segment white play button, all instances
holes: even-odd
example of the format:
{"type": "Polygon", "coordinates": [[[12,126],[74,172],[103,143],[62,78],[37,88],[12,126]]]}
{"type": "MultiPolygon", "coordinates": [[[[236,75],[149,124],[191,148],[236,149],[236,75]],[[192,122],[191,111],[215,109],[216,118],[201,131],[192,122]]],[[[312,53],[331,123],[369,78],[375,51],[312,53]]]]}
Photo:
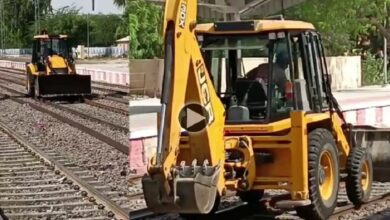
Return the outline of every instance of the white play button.
{"type": "Polygon", "coordinates": [[[179,115],[179,119],[181,126],[181,127],[189,132],[198,132],[206,128],[208,120],[208,115],[206,111],[201,105],[197,104],[189,104],[184,107],[181,111],[179,115]]]}
{"type": "Polygon", "coordinates": [[[189,108],[187,108],[187,122],[186,126],[189,127],[191,127],[196,124],[200,122],[201,122],[206,119],[206,117],[194,111],[189,108]]]}

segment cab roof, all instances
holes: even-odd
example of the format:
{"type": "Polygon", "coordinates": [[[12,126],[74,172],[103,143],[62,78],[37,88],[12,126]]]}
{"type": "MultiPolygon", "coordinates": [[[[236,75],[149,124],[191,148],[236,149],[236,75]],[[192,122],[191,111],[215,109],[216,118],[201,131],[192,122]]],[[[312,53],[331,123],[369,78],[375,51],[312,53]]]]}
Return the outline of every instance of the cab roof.
{"type": "Polygon", "coordinates": [[[35,38],[33,39],[54,39],[52,38],[56,39],[60,38],[61,39],[65,39],[69,37],[66,35],[37,35],[33,37],[35,38]]]}
{"type": "Polygon", "coordinates": [[[200,24],[196,25],[196,32],[199,33],[217,34],[226,33],[255,33],[271,31],[292,30],[316,30],[313,24],[307,22],[290,20],[248,20],[246,21],[238,21],[220,22],[200,24]]]}

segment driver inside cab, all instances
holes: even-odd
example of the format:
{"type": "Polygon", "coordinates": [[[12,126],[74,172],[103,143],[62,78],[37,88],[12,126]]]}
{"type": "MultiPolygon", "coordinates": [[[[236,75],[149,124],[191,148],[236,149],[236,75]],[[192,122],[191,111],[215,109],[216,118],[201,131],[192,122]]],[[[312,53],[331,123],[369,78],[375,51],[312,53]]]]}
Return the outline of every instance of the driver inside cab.
{"type": "Polygon", "coordinates": [[[285,52],[279,52],[276,56],[276,58],[275,63],[272,63],[273,66],[272,71],[272,81],[273,82],[269,83],[268,76],[270,69],[269,63],[263,63],[251,70],[246,75],[247,79],[254,80],[258,80],[262,83],[273,86],[274,88],[275,84],[278,88],[278,91],[281,93],[282,97],[285,95],[285,86],[288,80],[287,81],[286,71],[289,65],[289,57],[287,53],[285,52]]]}

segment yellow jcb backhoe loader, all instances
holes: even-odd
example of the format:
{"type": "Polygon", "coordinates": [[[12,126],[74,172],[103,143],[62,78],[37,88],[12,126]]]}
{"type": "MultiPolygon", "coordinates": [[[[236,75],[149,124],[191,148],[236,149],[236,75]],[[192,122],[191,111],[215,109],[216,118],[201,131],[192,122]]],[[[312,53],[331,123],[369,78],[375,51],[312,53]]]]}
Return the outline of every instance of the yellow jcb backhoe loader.
{"type": "Polygon", "coordinates": [[[49,35],[44,30],[41,35],[34,36],[32,59],[31,63],[26,63],[26,85],[27,95],[33,97],[49,97],[72,96],[80,96],[91,95],[91,79],[89,75],[77,75],[73,57],[68,42],[68,36],[64,35],[49,35]]]}
{"type": "Polygon", "coordinates": [[[328,219],[336,207],[340,181],[345,181],[348,199],[356,205],[364,203],[370,196],[372,181],[372,159],[368,148],[357,146],[352,132],[353,127],[346,123],[338,105],[331,92],[330,82],[321,37],[312,24],[299,21],[277,20],[263,20],[207,23],[196,25],[197,1],[179,0],[166,0],[164,26],[165,48],[165,66],[157,148],[156,155],[150,160],[147,173],[142,180],[144,194],[147,206],[156,213],[169,213],[176,212],[188,216],[211,214],[217,209],[220,199],[228,190],[236,192],[243,201],[257,203],[266,189],[281,189],[289,192],[290,198],[276,202],[276,208],[295,208],[298,215],[306,219],[328,219]]]}

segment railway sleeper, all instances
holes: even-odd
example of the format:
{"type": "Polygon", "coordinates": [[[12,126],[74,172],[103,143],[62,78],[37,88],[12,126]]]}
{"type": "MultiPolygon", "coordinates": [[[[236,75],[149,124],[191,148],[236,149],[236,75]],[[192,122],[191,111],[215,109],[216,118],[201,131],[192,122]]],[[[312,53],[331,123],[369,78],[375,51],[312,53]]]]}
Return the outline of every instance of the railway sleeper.
{"type": "Polygon", "coordinates": [[[83,197],[81,195],[79,196],[72,195],[72,196],[55,197],[43,198],[22,199],[12,199],[2,200],[1,199],[0,204],[3,208],[4,205],[11,205],[15,204],[20,205],[30,205],[28,204],[34,205],[38,204],[43,203],[46,205],[51,204],[57,204],[66,201],[83,201],[83,197]]]}
{"type": "Polygon", "coordinates": [[[26,190],[35,190],[39,189],[39,190],[43,189],[47,190],[52,189],[57,189],[63,187],[63,185],[56,184],[53,184],[49,185],[37,185],[33,186],[15,187],[0,187],[0,192],[9,191],[26,190]]]}
{"type": "Polygon", "coordinates": [[[38,175],[37,174],[41,175],[43,174],[53,172],[50,170],[40,170],[39,172],[35,171],[21,171],[9,173],[0,173],[0,177],[3,176],[3,177],[8,176],[22,176],[30,174],[34,174],[38,175]]]}
{"type": "Polygon", "coordinates": [[[93,204],[89,202],[74,202],[72,203],[65,203],[49,205],[6,205],[2,206],[2,209],[6,210],[5,211],[14,209],[23,210],[42,209],[57,209],[61,208],[62,209],[66,209],[78,207],[83,208],[94,208],[94,204],[93,204]]]}
{"type": "Polygon", "coordinates": [[[33,175],[18,176],[9,176],[1,177],[0,175],[0,181],[3,180],[8,180],[6,181],[15,180],[13,181],[20,180],[39,180],[43,178],[53,178],[57,176],[59,176],[52,173],[47,173],[43,175],[34,175],[36,173],[33,173],[33,175]]]}
{"type": "Polygon", "coordinates": [[[24,152],[8,153],[4,153],[0,152],[0,159],[3,158],[14,157],[25,156],[29,155],[27,156],[31,156],[31,154],[27,152],[23,151],[24,152]]]}
{"type": "Polygon", "coordinates": [[[0,196],[3,197],[9,197],[7,198],[14,197],[22,197],[35,196],[39,196],[43,197],[48,196],[58,195],[75,194],[79,192],[75,190],[56,190],[58,191],[53,191],[35,192],[29,192],[11,193],[0,193],[0,196]]]}
{"type": "Polygon", "coordinates": [[[13,167],[11,168],[7,167],[3,168],[5,167],[0,167],[0,176],[3,173],[8,173],[16,171],[27,171],[32,170],[39,171],[47,169],[47,167],[43,165],[32,165],[34,166],[17,167],[13,167]],[[8,171],[9,172],[4,172],[4,171],[8,171]]]}
{"type": "Polygon", "coordinates": [[[16,181],[0,182],[0,187],[17,187],[12,185],[15,185],[24,187],[26,186],[43,185],[47,185],[55,183],[62,183],[62,180],[60,179],[44,179],[40,180],[33,180],[27,181],[29,180],[23,181],[16,181]]]}
{"type": "MultiPolygon", "coordinates": [[[[28,157],[30,158],[25,158],[17,160],[12,160],[12,163],[11,161],[7,161],[7,164],[14,163],[27,163],[37,161],[37,159],[33,157],[28,157]]],[[[0,162],[2,162],[1,160],[0,162]]]]}
{"type": "Polygon", "coordinates": [[[3,168],[11,168],[20,166],[24,167],[22,166],[33,166],[39,164],[41,164],[41,162],[37,160],[33,160],[28,162],[24,162],[8,163],[8,162],[5,164],[0,164],[0,169],[3,168]]]}

